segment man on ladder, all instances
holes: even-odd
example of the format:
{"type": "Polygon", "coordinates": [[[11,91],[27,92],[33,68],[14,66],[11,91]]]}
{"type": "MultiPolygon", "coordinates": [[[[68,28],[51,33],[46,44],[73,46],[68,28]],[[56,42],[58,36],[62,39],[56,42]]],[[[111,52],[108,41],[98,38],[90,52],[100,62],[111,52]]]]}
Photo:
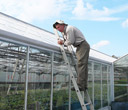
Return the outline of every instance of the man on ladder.
{"type": "MultiPolygon", "coordinates": [[[[58,44],[63,45],[67,45],[65,46],[72,45],[76,48],[77,65],[77,69],[78,75],[77,80],[77,84],[80,91],[86,91],[87,87],[88,73],[88,59],[89,55],[90,47],[81,31],[75,27],[64,23],[63,21],[59,20],[57,20],[53,25],[54,28],[61,32],[63,36],[63,40],[59,39],[58,42],[58,44]]],[[[75,88],[73,87],[70,89],[75,91],[75,88]]]]}

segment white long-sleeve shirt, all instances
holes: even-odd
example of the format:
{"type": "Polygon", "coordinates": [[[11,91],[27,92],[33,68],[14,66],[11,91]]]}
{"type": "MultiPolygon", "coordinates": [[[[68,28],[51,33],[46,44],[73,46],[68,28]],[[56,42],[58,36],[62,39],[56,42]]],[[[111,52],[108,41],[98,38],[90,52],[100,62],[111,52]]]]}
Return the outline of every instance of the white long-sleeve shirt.
{"type": "Polygon", "coordinates": [[[66,27],[65,25],[64,32],[62,32],[62,34],[64,38],[65,42],[64,41],[64,45],[72,45],[76,47],[78,45],[83,41],[85,40],[86,41],[84,36],[80,30],[73,26],[67,25],[66,27]]]}

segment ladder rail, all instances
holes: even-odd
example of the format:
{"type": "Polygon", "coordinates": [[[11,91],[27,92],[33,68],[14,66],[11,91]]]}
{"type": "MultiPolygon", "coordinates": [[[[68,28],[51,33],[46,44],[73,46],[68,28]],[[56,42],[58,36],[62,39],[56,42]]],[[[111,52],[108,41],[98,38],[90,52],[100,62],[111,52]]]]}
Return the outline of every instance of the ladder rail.
{"type": "Polygon", "coordinates": [[[77,66],[75,59],[76,58],[77,59],[72,47],[73,46],[68,46],[67,48],[70,54],[73,65],[76,71],[76,73],[78,73],[77,66]],[[75,58],[74,59],[74,57],[75,57],[75,58]]]}
{"type": "Polygon", "coordinates": [[[68,68],[72,82],[76,91],[78,98],[80,102],[81,106],[83,110],[88,110],[86,108],[86,104],[85,106],[84,101],[81,94],[79,89],[75,80],[75,78],[71,69],[71,67],[67,57],[65,53],[65,51],[62,45],[61,46],[60,45],[61,51],[63,55],[65,61],[68,67],[68,68]]]}

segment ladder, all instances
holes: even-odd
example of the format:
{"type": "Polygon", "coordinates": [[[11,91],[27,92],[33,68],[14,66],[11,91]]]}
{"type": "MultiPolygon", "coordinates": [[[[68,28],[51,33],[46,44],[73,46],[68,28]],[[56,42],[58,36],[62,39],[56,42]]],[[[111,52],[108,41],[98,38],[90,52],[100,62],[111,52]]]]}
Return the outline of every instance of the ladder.
{"type": "MultiPolygon", "coordinates": [[[[81,105],[82,110],[87,110],[87,105],[91,106],[90,107],[90,110],[94,110],[94,108],[90,98],[87,89],[86,91],[80,91],[76,82],[73,72],[71,68],[71,66],[68,59],[63,45],[60,45],[60,48],[65,62],[68,68],[70,74],[70,78],[72,82],[74,87],[79,100],[81,105]],[[87,102],[85,105],[84,101],[84,95],[85,95],[87,99],[86,98],[87,102]],[[83,94],[80,93],[82,92],[83,94]]],[[[69,51],[71,56],[71,60],[73,60],[73,63],[75,61],[73,55],[72,50],[71,52],[71,48],[69,45],[70,48],[68,48],[69,51]]],[[[58,39],[60,39],[59,35],[56,29],[54,29],[55,35],[58,39]]],[[[74,65],[76,71],[77,73],[76,65],[74,65]]]]}

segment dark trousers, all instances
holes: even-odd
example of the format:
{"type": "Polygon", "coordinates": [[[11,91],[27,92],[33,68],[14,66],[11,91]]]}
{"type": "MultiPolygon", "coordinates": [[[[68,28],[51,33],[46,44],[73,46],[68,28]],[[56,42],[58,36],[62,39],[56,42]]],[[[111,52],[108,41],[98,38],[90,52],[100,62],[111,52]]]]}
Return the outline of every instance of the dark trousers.
{"type": "Polygon", "coordinates": [[[89,44],[85,41],[83,41],[79,46],[78,45],[76,50],[77,64],[77,69],[78,75],[77,82],[78,86],[82,88],[86,88],[87,87],[88,75],[88,61],[90,48],[89,44]]]}

